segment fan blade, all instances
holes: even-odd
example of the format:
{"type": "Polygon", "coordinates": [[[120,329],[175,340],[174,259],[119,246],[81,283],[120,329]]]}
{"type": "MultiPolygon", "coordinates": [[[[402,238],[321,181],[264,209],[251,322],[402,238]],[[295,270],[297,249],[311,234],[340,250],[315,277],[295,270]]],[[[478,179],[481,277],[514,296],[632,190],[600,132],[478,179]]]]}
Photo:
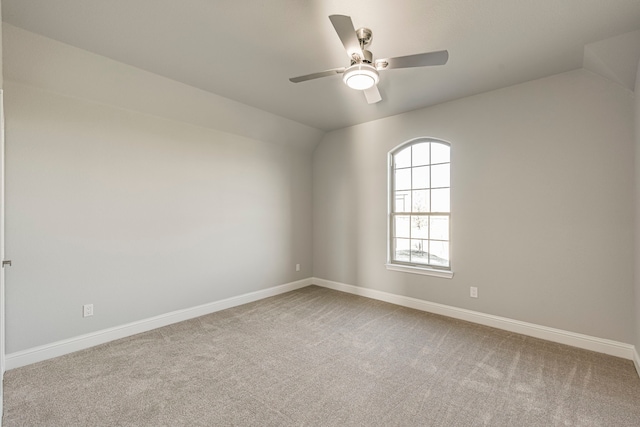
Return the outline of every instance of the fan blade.
{"type": "Polygon", "coordinates": [[[310,80],[344,73],[345,69],[344,67],[340,68],[336,68],[324,71],[306,75],[292,78],[289,79],[291,82],[296,83],[302,82],[310,80]]]}
{"type": "Polygon", "coordinates": [[[380,59],[375,61],[376,68],[380,69],[403,68],[443,65],[447,63],[449,55],[447,50],[424,53],[385,59],[380,59]]]}
{"type": "Polygon", "coordinates": [[[368,104],[373,104],[378,102],[382,100],[381,95],[377,86],[375,85],[370,88],[363,91],[368,104]]]}
{"type": "Polygon", "coordinates": [[[345,48],[350,59],[351,59],[355,53],[359,58],[364,59],[364,55],[354,28],[351,17],[342,15],[331,15],[329,17],[341,41],[345,48]]]}

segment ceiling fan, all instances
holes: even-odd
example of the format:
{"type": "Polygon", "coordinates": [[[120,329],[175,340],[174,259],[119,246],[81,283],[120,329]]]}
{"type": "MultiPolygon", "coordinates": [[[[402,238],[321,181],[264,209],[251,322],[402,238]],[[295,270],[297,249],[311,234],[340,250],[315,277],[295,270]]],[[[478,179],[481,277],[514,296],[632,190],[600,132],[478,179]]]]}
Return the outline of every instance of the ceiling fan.
{"type": "Polygon", "coordinates": [[[378,59],[374,60],[372,53],[365,48],[371,44],[372,38],[372,31],[367,28],[354,29],[351,17],[343,15],[331,15],[329,18],[346,50],[351,62],[349,67],[335,68],[316,73],[290,78],[291,82],[296,83],[337,74],[343,74],[343,80],[346,85],[356,90],[360,90],[364,92],[367,102],[371,104],[378,102],[382,99],[377,86],[379,79],[379,71],[387,69],[442,65],[446,64],[449,55],[447,50],[436,51],[393,58],[378,59]]]}

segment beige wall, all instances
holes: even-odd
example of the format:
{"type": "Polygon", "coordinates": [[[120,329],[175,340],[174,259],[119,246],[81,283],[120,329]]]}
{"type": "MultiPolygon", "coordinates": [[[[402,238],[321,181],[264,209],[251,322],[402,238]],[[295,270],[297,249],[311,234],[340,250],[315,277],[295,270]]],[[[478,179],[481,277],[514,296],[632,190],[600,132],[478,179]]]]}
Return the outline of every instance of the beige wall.
{"type": "Polygon", "coordinates": [[[633,174],[634,130],[633,95],[621,87],[587,71],[579,70],[328,133],[314,152],[313,194],[314,228],[314,276],[322,278],[628,343],[633,342],[633,174]],[[386,270],[387,220],[387,152],[402,142],[421,136],[440,138],[452,143],[452,253],[453,279],[443,279],[386,270]],[[479,287],[479,299],[469,299],[469,286],[479,287]]]}

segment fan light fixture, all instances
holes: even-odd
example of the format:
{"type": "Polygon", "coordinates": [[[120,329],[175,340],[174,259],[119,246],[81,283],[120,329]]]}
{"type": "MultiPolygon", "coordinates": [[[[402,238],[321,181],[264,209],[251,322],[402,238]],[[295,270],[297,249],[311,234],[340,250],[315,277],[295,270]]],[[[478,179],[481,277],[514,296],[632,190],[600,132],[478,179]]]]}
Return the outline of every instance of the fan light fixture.
{"type": "Polygon", "coordinates": [[[344,71],[343,78],[344,83],[351,88],[357,90],[365,90],[370,88],[377,84],[379,80],[379,74],[374,66],[364,63],[359,63],[349,67],[344,71]]]}

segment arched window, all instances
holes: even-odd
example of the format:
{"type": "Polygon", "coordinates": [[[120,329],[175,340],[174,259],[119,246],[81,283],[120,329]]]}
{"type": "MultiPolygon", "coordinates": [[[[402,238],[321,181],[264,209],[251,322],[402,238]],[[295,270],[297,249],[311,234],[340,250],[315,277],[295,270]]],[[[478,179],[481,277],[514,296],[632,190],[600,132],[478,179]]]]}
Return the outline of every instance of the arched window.
{"type": "Polygon", "coordinates": [[[445,277],[451,277],[450,242],[451,219],[450,204],[450,144],[440,140],[428,138],[420,138],[403,144],[390,152],[389,189],[389,247],[388,268],[430,274],[445,277]]]}

